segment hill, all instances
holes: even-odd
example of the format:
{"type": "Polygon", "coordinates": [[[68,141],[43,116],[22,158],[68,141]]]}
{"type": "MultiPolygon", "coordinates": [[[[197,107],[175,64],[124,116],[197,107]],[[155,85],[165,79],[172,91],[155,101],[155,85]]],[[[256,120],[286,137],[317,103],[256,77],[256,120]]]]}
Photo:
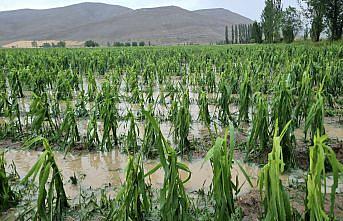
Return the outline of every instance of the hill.
{"type": "Polygon", "coordinates": [[[225,9],[208,9],[191,11],[175,6],[171,6],[139,9],[135,10],[117,5],[112,5],[100,3],[82,3],[58,8],[40,10],[30,9],[24,9],[0,12],[0,44],[5,44],[17,41],[28,40],[44,40],[53,39],[57,40],[80,41],[92,39],[104,44],[107,42],[122,41],[149,41],[154,44],[175,44],[188,42],[199,43],[209,43],[223,40],[225,25],[230,26],[234,24],[248,24],[253,22],[251,20],[238,14],[225,9]]]}

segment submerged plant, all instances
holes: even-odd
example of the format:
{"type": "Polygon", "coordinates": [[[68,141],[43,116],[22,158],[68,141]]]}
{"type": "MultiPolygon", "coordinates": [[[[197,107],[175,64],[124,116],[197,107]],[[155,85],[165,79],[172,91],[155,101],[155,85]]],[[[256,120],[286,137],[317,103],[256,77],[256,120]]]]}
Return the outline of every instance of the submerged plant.
{"type": "Polygon", "coordinates": [[[220,96],[218,101],[219,111],[219,119],[223,125],[228,125],[230,121],[231,122],[235,125],[236,125],[236,123],[232,115],[231,114],[230,109],[231,95],[231,91],[232,93],[230,86],[224,81],[222,81],[219,86],[219,88],[220,96]]]}
{"type": "Polygon", "coordinates": [[[49,144],[47,139],[41,137],[37,137],[28,141],[25,146],[29,147],[39,142],[42,142],[44,148],[44,152],[40,156],[36,163],[32,167],[24,178],[23,177],[22,183],[27,183],[30,179],[35,182],[37,175],[39,176],[38,197],[35,211],[32,220],[52,220],[59,221],[63,220],[64,213],[69,206],[66,194],[63,185],[62,177],[59,169],[56,163],[54,155],[52,150],[49,144]]]}
{"type": "Polygon", "coordinates": [[[121,220],[125,221],[134,220],[144,220],[146,216],[150,212],[151,208],[151,201],[149,193],[148,187],[145,182],[144,170],[143,165],[142,158],[140,154],[139,154],[134,157],[129,155],[126,171],[125,182],[119,191],[115,200],[112,204],[111,210],[108,216],[108,220],[121,220]]]}
{"type": "MultiPolygon", "coordinates": [[[[205,158],[205,162],[206,161],[210,160],[211,162],[213,173],[212,186],[213,184],[213,196],[215,203],[215,220],[221,221],[224,220],[232,220],[236,213],[236,209],[234,201],[234,193],[238,194],[240,189],[238,179],[236,179],[236,183],[232,183],[232,171],[233,163],[234,147],[235,143],[234,138],[234,130],[232,124],[230,126],[230,138],[229,151],[227,142],[228,132],[225,133],[225,138],[217,138],[214,145],[208,152],[205,158]]],[[[242,171],[251,186],[253,186],[248,176],[241,166],[240,167],[242,171]]]]}
{"type": "Polygon", "coordinates": [[[177,160],[177,156],[176,152],[169,144],[164,137],[161,131],[157,122],[148,112],[144,112],[147,120],[151,122],[157,136],[157,145],[159,149],[159,153],[160,163],[146,174],[145,176],[149,176],[155,172],[161,167],[164,171],[164,180],[162,188],[160,191],[160,196],[159,200],[160,204],[160,212],[161,220],[166,221],[178,221],[189,220],[190,218],[189,207],[190,209],[189,199],[184,188],[184,184],[189,180],[191,176],[191,172],[187,166],[177,160]],[[183,181],[180,177],[180,171],[184,171],[188,174],[187,178],[183,181]]]}
{"type": "Polygon", "coordinates": [[[209,125],[211,123],[211,119],[208,107],[208,104],[207,95],[205,91],[201,91],[199,95],[198,103],[199,109],[199,114],[198,119],[200,119],[205,125],[209,125]]]}
{"type": "Polygon", "coordinates": [[[173,122],[174,124],[174,137],[178,142],[178,146],[177,148],[182,154],[189,151],[190,149],[190,141],[188,140],[188,136],[191,124],[191,115],[189,109],[189,96],[187,92],[183,95],[183,97],[180,106],[179,106],[177,111],[176,118],[173,122]]]}
{"type": "Polygon", "coordinates": [[[135,122],[135,118],[132,112],[130,111],[127,116],[127,118],[129,122],[129,127],[126,139],[126,145],[125,149],[127,152],[136,153],[138,152],[138,148],[137,137],[138,139],[137,132],[137,126],[135,122]]]}
{"type": "Polygon", "coordinates": [[[6,164],[4,156],[4,152],[0,152],[0,212],[3,211],[4,211],[12,207],[13,206],[17,205],[18,201],[18,198],[13,190],[12,190],[9,178],[6,174],[5,166],[6,164]]]}
{"type": "Polygon", "coordinates": [[[86,145],[88,149],[88,150],[97,149],[100,144],[100,141],[98,133],[98,128],[97,123],[96,112],[94,111],[89,121],[88,122],[87,129],[87,133],[86,137],[87,141],[86,140],[86,145]]]}
{"type": "MultiPolygon", "coordinates": [[[[142,153],[146,156],[150,158],[151,158],[157,155],[158,153],[157,142],[156,144],[157,135],[154,129],[151,121],[147,120],[145,121],[144,132],[144,136],[142,146],[142,153]]],[[[150,105],[148,111],[151,116],[154,116],[152,107],[150,105]]]]}
{"type": "Polygon", "coordinates": [[[103,121],[104,122],[104,126],[103,135],[101,141],[101,150],[110,150],[113,148],[112,143],[113,140],[114,145],[118,145],[118,137],[117,133],[118,125],[118,112],[117,105],[119,101],[118,94],[117,89],[118,91],[118,88],[111,86],[109,82],[105,82],[103,85],[102,92],[102,101],[99,102],[99,107],[100,117],[103,121]]]}
{"type": "Polygon", "coordinates": [[[60,128],[60,133],[59,131],[61,141],[64,144],[63,147],[67,153],[69,151],[71,147],[75,146],[75,145],[79,140],[80,142],[80,137],[78,129],[74,110],[68,102],[66,113],[64,119],[60,128]]]}

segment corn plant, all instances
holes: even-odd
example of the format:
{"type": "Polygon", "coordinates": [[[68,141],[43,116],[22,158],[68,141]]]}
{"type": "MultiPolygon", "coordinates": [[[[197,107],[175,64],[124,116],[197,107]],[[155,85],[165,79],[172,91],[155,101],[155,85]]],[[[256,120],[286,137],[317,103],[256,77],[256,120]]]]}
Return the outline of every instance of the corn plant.
{"type": "Polygon", "coordinates": [[[343,166],[337,159],[334,151],[330,147],[325,144],[327,139],[327,135],[321,135],[320,131],[318,128],[317,133],[314,137],[313,141],[314,143],[312,147],[310,147],[310,164],[309,171],[307,177],[307,187],[305,205],[306,208],[305,213],[305,220],[311,221],[315,221],[334,220],[334,210],[335,198],[336,190],[338,186],[338,182],[339,174],[343,172],[343,166]],[[326,191],[326,180],[325,163],[325,159],[329,162],[331,166],[333,174],[333,185],[331,186],[330,203],[330,210],[329,214],[325,213],[324,206],[326,191]],[[324,182],[324,193],[322,193],[322,185],[324,182]]]}
{"type": "Polygon", "coordinates": [[[311,133],[310,134],[312,138],[316,132],[317,129],[321,135],[325,134],[324,121],[324,98],[322,95],[322,85],[316,94],[316,95],[314,103],[311,106],[307,115],[305,122],[304,130],[305,138],[306,139],[309,128],[311,133]]]}
{"type": "Polygon", "coordinates": [[[57,83],[56,81],[57,86],[56,91],[57,89],[57,93],[56,95],[58,100],[64,100],[71,99],[72,97],[72,88],[68,73],[66,72],[59,72],[57,76],[57,83]]]}
{"type": "Polygon", "coordinates": [[[88,78],[87,93],[88,99],[90,102],[95,100],[94,99],[96,98],[97,92],[97,86],[94,74],[92,72],[88,72],[88,78]]]}
{"type": "Polygon", "coordinates": [[[178,149],[182,154],[189,151],[190,149],[190,142],[188,139],[188,134],[190,129],[191,123],[191,115],[189,111],[189,98],[187,93],[185,93],[183,97],[180,105],[177,112],[176,117],[176,122],[175,120],[173,121],[174,125],[174,136],[178,142],[178,149]]]}
{"type": "Polygon", "coordinates": [[[219,111],[219,120],[223,123],[221,124],[227,125],[230,121],[234,123],[235,123],[235,121],[231,115],[229,106],[231,101],[231,89],[229,85],[226,82],[222,81],[219,86],[219,88],[220,96],[218,101],[219,111]]]}
{"type": "Polygon", "coordinates": [[[37,137],[28,141],[25,146],[29,147],[37,143],[42,143],[44,148],[44,152],[40,156],[36,163],[32,167],[22,181],[23,184],[27,184],[30,179],[33,183],[36,179],[37,175],[39,175],[38,191],[38,195],[36,207],[33,217],[30,218],[33,220],[63,220],[64,213],[69,206],[66,194],[63,185],[62,177],[59,169],[56,163],[54,155],[52,150],[49,144],[47,139],[41,137],[37,137]]]}
{"type": "Polygon", "coordinates": [[[275,86],[275,94],[273,98],[272,105],[272,124],[276,125],[276,121],[278,121],[278,131],[282,131],[284,127],[285,128],[289,121],[291,121],[290,125],[289,125],[285,135],[282,140],[281,143],[283,153],[283,157],[286,167],[291,167],[295,165],[294,154],[295,139],[294,132],[294,106],[295,108],[293,92],[294,89],[290,87],[289,81],[280,75],[279,84],[275,86]]]}
{"type": "Polygon", "coordinates": [[[297,105],[295,111],[295,115],[297,118],[297,124],[300,125],[301,121],[305,118],[306,118],[309,108],[311,99],[312,98],[311,81],[310,75],[309,74],[307,70],[303,75],[301,80],[300,87],[298,94],[299,98],[298,97],[297,105]]]}
{"type": "Polygon", "coordinates": [[[9,123],[5,123],[3,130],[4,136],[10,137],[13,140],[20,138],[21,135],[23,135],[23,126],[21,120],[20,111],[18,102],[18,98],[15,96],[11,96],[6,105],[7,106],[5,110],[4,116],[7,118],[8,122],[9,123]]]}
{"type": "Polygon", "coordinates": [[[50,131],[51,132],[56,131],[57,127],[53,121],[53,120],[50,113],[50,108],[48,100],[48,97],[46,93],[42,93],[40,97],[39,95],[33,94],[33,98],[32,102],[30,106],[30,110],[29,114],[31,117],[31,126],[36,135],[46,134],[50,131]],[[48,121],[49,128],[45,128],[44,122],[48,121]]]}
{"type": "Polygon", "coordinates": [[[267,146],[269,142],[269,122],[268,103],[266,98],[265,95],[264,95],[260,93],[256,93],[254,97],[255,102],[256,106],[256,111],[253,115],[252,124],[252,128],[249,136],[248,145],[247,143],[248,149],[248,154],[250,151],[257,150],[262,150],[267,147],[267,146]],[[259,148],[255,148],[257,140],[259,143],[259,148]]]}
{"type": "Polygon", "coordinates": [[[128,152],[134,153],[138,152],[137,134],[137,126],[135,122],[135,118],[132,112],[130,111],[127,116],[126,116],[129,122],[129,127],[126,139],[126,145],[125,150],[128,152]]]}
{"type": "Polygon", "coordinates": [[[99,101],[99,106],[100,118],[103,120],[104,124],[104,129],[102,138],[101,143],[101,150],[111,150],[112,148],[112,139],[114,144],[114,145],[118,145],[118,138],[117,134],[118,124],[118,115],[117,104],[119,99],[117,95],[117,88],[114,88],[110,86],[109,82],[105,82],[103,85],[102,92],[102,101],[99,101]]]}
{"type": "Polygon", "coordinates": [[[161,131],[157,122],[148,112],[143,112],[147,120],[151,122],[156,134],[158,135],[157,140],[157,145],[159,149],[159,153],[160,163],[146,174],[145,176],[149,176],[155,172],[160,168],[163,168],[164,172],[164,180],[162,189],[160,191],[160,212],[161,220],[166,221],[171,221],[178,220],[178,221],[190,219],[189,208],[189,199],[186,193],[184,188],[184,184],[189,180],[191,176],[191,172],[188,167],[184,164],[180,163],[177,159],[177,155],[174,149],[172,148],[164,137],[161,131]],[[184,180],[181,180],[179,171],[182,170],[188,173],[188,177],[184,180]]]}
{"type": "Polygon", "coordinates": [[[67,153],[69,151],[71,147],[75,146],[75,145],[79,140],[80,142],[80,137],[77,125],[75,113],[74,109],[72,108],[70,103],[68,103],[64,119],[60,128],[59,136],[63,144],[63,150],[64,148],[67,153]]]}
{"type": "Polygon", "coordinates": [[[273,146],[272,150],[268,155],[268,164],[265,165],[259,173],[258,184],[264,209],[263,220],[270,221],[278,220],[281,221],[285,221],[292,220],[292,211],[288,195],[285,191],[279,176],[283,173],[285,164],[283,160],[283,154],[282,150],[281,141],[287,130],[291,122],[288,122],[282,132],[278,136],[278,125],[277,120],[276,122],[273,140],[273,146]]]}
{"type": "Polygon", "coordinates": [[[24,97],[23,91],[22,89],[22,85],[19,79],[18,71],[16,70],[12,70],[12,73],[9,74],[8,80],[11,90],[11,95],[14,96],[21,98],[24,97]]]}
{"type": "Polygon", "coordinates": [[[112,202],[112,206],[109,214],[107,220],[121,220],[125,221],[132,220],[145,220],[146,215],[148,215],[151,209],[151,201],[148,187],[145,182],[144,170],[143,165],[142,158],[140,154],[135,157],[130,155],[128,159],[128,163],[126,169],[125,183],[123,185],[120,189],[114,202],[112,202]]]}
{"type": "MultiPolygon", "coordinates": [[[[144,136],[142,146],[142,153],[146,156],[150,158],[151,158],[157,155],[158,151],[156,140],[157,138],[157,134],[156,134],[151,121],[147,120],[145,121],[144,132],[144,136]]],[[[152,105],[149,105],[149,109],[147,110],[151,116],[154,116],[153,110],[151,106],[152,105]]]]}
{"type": "Polygon", "coordinates": [[[245,72],[243,81],[242,81],[240,86],[239,101],[239,116],[238,120],[239,122],[244,121],[249,121],[249,114],[250,98],[252,94],[252,90],[250,80],[249,74],[246,72],[245,72]]]}
{"type": "Polygon", "coordinates": [[[199,95],[198,102],[199,110],[199,114],[198,119],[200,119],[205,125],[209,125],[211,123],[211,119],[208,107],[208,103],[207,96],[205,91],[201,91],[199,95]]]}
{"type": "Polygon", "coordinates": [[[0,72],[0,117],[3,114],[6,108],[8,101],[8,95],[6,82],[6,78],[4,72],[0,72]]]}
{"type": "Polygon", "coordinates": [[[86,146],[88,150],[90,150],[97,149],[100,144],[100,141],[97,129],[97,122],[96,113],[94,110],[93,113],[89,121],[88,122],[87,129],[86,142],[86,146]]]}
{"type": "MultiPolygon", "coordinates": [[[[230,126],[230,137],[229,152],[227,142],[228,132],[225,133],[225,138],[217,138],[212,148],[208,152],[204,160],[207,161],[211,160],[211,164],[213,173],[212,186],[213,184],[213,196],[215,203],[215,220],[231,220],[236,212],[234,200],[234,193],[238,194],[240,190],[238,179],[236,179],[236,183],[232,183],[232,175],[231,173],[233,165],[234,145],[235,147],[234,134],[234,130],[232,124],[230,126]]],[[[253,186],[248,176],[241,166],[240,167],[242,171],[251,186],[253,186]]]]}
{"type": "Polygon", "coordinates": [[[86,98],[85,93],[83,89],[81,89],[81,90],[77,97],[75,107],[76,116],[79,117],[86,117],[88,116],[88,112],[86,108],[86,98]]]}
{"type": "Polygon", "coordinates": [[[3,211],[4,211],[18,204],[18,198],[15,192],[12,190],[9,178],[6,174],[6,172],[5,168],[6,164],[4,154],[4,152],[0,152],[0,212],[3,211]]]}

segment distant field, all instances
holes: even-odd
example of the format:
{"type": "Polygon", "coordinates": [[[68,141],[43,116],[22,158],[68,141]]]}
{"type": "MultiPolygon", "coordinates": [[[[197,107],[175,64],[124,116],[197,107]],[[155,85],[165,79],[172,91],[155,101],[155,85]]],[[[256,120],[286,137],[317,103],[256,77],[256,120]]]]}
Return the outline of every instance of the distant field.
{"type": "MultiPolygon", "coordinates": [[[[3,45],[2,47],[7,48],[32,48],[32,41],[26,40],[19,40],[21,41],[17,41],[3,45]]],[[[79,47],[83,46],[83,42],[79,41],[65,41],[66,43],[66,47],[79,47]]],[[[38,47],[42,46],[45,42],[46,43],[52,44],[52,43],[56,44],[60,41],[58,40],[39,40],[41,41],[36,41],[38,47]]]]}

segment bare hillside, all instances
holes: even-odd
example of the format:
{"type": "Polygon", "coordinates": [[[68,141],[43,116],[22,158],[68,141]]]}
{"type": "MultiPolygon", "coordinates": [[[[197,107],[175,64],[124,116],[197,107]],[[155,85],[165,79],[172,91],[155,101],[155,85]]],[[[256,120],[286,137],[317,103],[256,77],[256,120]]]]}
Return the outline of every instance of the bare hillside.
{"type": "Polygon", "coordinates": [[[98,3],[83,3],[59,8],[39,10],[27,9],[0,12],[0,43],[5,44],[21,40],[45,40],[50,39],[76,41],[84,41],[89,39],[93,39],[102,43],[117,41],[150,41],[155,44],[173,44],[189,42],[198,43],[207,43],[223,40],[225,25],[240,24],[247,24],[253,22],[249,19],[225,9],[208,9],[193,11],[186,10],[179,7],[173,6],[140,9],[134,10],[121,6],[98,3]]]}

